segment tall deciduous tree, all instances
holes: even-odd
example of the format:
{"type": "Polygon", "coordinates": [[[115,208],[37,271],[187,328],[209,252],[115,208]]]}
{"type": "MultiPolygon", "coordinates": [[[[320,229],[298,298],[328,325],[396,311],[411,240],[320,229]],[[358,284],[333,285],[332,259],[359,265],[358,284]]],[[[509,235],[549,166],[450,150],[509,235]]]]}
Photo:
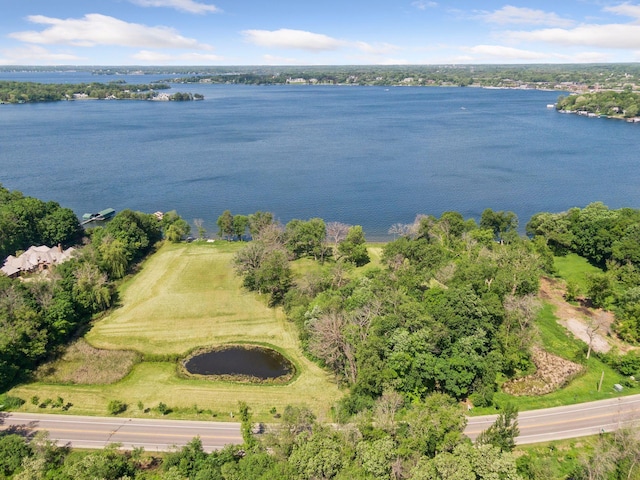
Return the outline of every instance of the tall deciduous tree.
{"type": "Polygon", "coordinates": [[[488,208],[482,212],[480,223],[480,228],[492,230],[495,238],[500,241],[503,242],[510,238],[508,234],[515,234],[517,231],[518,223],[518,219],[515,213],[510,211],[498,211],[494,212],[492,209],[488,208]]]}
{"type": "Polygon", "coordinates": [[[306,256],[310,256],[317,260],[323,261],[329,253],[329,249],[325,246],[326,232],[326,227],[324,221],[319,218],[313,218],[307,221],[296,219],[289,221],[285,228],[286,243],[291,252],[298,258],[306,256]]]}
{"type": "Polygon", "coordinates": [[[249,218],[249,231],[252,237],[257,237],[262,230],[266,227],[274,223],[274,218],[271,212],[256,211],[248,216],[249,218]]]}
{"type": "Polygon", "coordinates": [[[249,217],[245,215],[233,215],[233,230],[234,236],[241,240],[242,240],[246,233],[249,223],[249,217]]]}
{"type": "Polygon", "coordinates": [[[234,234],[233,221],[233,216],[229,210],[225,210],[218,218],[216,223],[219,229],[218,234],[221,237],[230,240],[234,234]]]}
{"type": "Polygon", "coordinates": [[[369,263],[370,259],[367,251],[365,235],[361,226],[357,225],[349,228],[346,238],[338,244],[338,251],[343,258],[347,261],[353,263],[357,266],[362,266],[369,263]]]}
{"type": "Polygon", "coordinates": [[[98,247],[99,253],[100,251],[101,262],[108,274],[114,279],[122,278],[126,273],[129,263],[127,256],[126,248],[124,244],[121,240],[106,236],[98,247]]]}

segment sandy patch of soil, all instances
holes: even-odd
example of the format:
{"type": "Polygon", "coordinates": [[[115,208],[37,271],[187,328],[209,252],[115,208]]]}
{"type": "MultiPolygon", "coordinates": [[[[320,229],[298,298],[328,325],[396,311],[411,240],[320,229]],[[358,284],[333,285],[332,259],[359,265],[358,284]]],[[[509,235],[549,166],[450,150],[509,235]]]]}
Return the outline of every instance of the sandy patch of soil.
{"type": "Polygon", "coordinates": [[[563,282],[543,277],[540,283],[540,290],[539,294],[541,299],[551,304],[556,308],[555,313],[559,322],[577,338],[588,344],[592,333],[592,349],[596,352],[607,353],[614,345],[621,351],[625,351],[630,348],[616,338],[611,328],[614,320],[613,313],[599,309],[595,309],[582,305],[575,306],[564,300],[565,288],[563,282]]]}

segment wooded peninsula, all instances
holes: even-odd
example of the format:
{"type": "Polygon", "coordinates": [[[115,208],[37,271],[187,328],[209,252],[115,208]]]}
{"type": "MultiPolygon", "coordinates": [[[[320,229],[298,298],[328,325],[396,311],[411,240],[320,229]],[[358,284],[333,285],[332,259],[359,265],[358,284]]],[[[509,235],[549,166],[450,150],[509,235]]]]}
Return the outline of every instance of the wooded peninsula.
{"type": "Polygon", "coordinates": [[[200,100],[204,98],[201,94],[179,93],[170,94],[158,92],[172,88],[166,83],[142,84],[131,85],[119,82],[101,83],[60,84],[8,81],[0,81],[0,103],[12,104],[19,103],[29,103],[96,99],[109,100],[146,100],[169,101],[181,101],[200,100]]]}

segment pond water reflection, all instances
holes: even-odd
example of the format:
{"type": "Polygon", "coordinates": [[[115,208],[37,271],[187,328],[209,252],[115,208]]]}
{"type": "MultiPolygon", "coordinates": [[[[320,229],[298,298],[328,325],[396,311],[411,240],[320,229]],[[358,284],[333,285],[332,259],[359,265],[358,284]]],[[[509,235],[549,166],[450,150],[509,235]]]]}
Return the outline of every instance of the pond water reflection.
{"type": "Polygon", "coordinates": [[[275,379],[292,374],[294,370],[293,364],[277,351],[265,348],[234,346],[220,350],[216,350],[199,353],[189,358],[184,362],[184,366],[188,373],[197,375],[251,377],[263,380],[275,379]]]}

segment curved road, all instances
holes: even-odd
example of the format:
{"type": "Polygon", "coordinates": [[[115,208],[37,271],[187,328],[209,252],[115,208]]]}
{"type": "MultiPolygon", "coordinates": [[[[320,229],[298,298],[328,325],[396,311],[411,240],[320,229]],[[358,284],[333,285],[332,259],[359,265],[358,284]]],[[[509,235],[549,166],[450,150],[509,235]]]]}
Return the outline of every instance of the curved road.
{"type": "MultiPolygon", "coordinates": [[[[518,444],[527,444],[599,434],[603,431],[610,432],[622,426],[637,423],[640,419],[640,394],[610,399],[566,406],[520,412],[518,416],[520,435],[516,440],[518,444]]],[[[489,427],[497,416],[490,416],[469,417],[465,433],[473,439],[483,430],[489,427]]]]}
{"type": "MultiPolygon", "coordinates": [[[[48,430],[51,440],[57,440],[60,444],[83,448],[101,448],[112,443],[121,443],[123,448],[144,447],[145,451],[166,451],[175,446],[182,446],[198,435],[206,452],[219,449],[228,444],[242,444],[242,438],[239,423],[196,421],[182,421],[158,419],[135,419],[115,417],[90,417],[44,414],[0,413],[0,430],[12,429],[27,434],[40,430],[48,430]]],[[[611,431],[623,425],[629,425],[640,421],[640,394],[625,397],[554,408],[520,412],[518,420],[521,435],[516,439],[519,444],[535,443],[597,434],[603,431],[611,431]]],[[[483,430],[490,426],[497,416],[469,417],[465,433],[473,439],[483,430]]]]}

